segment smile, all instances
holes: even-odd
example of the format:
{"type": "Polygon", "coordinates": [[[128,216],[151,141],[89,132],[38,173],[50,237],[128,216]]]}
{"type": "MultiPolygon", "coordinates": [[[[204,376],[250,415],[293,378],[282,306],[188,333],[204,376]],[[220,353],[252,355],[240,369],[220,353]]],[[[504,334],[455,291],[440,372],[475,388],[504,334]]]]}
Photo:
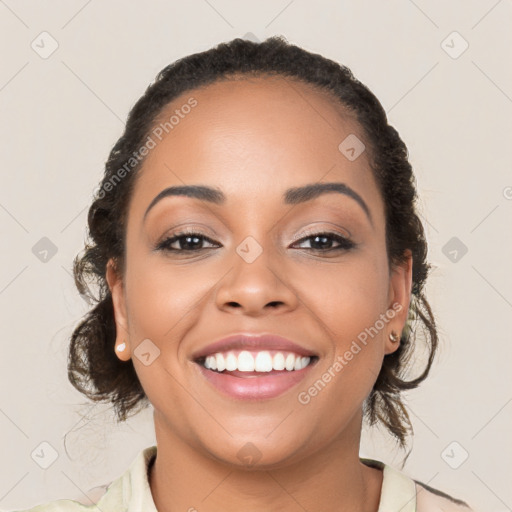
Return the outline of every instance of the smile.
{"type": "Polygon", "coordinates": [[[231,350],[230,351],[214,353],[195,361],[203,377],[218,391],[232,398],[243,400],[261,400],[273,398],[282,394],[300,382],[318,360],[317,356],[304,356],[291,352],[272,350],[253,351],[243,350],[239,351],[231,350]]]}
{"type": "Polygon", "coordinates": [[[311,361],[311,357],[305,356],[290,352],[265,350],[255,351],[242,350],[236,351],[220,352],[207,356],[202,363],[205,368],[221,372],[225,371],[254,372],[270,372],[274,370],[279,371],[284,370],[289,371],[300,370],[308,366],[311,361]]]}

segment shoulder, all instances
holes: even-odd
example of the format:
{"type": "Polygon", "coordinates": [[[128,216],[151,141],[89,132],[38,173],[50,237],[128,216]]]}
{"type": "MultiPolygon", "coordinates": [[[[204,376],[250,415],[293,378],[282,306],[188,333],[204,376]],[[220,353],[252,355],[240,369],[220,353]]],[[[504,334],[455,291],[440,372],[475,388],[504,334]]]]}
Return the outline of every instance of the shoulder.
{"type": "Polygon", "coordinates": [[[461,499],[456,498],[450,495],[416,480],[414,480],[416,487],[416,498],[417,512],[475,512],[466,502],[461,499]]]}
{"type": "Polygon", "coordinates": [[[42,504],[37,505],[29,509],[10,511],[13,512],[90,512],[94,506],[86,506],[77,501],[69,499],[62,499],[53,501],[42,504]]]}
{"type": "Polygon", "coordinates": [[[121,475],[110,483],[93,488],[75,499],[62,499],[37,505],[29,509],[8,511],[11,512],[121,512],[127,509],[148,512],[158,512],[153,502],[148,480],[148,466],[153,461],[156,454],[156,444],[139,452],[127,470],[121,475]]]}
{"type": "Polygon", "coordinates": [[[99,509],[103,512],[118,512],[120,506],[123,502],[121,483],[121,478],[115,482],[96,487],[74,499],[61,499],[37,505],[28,509],[9,511],[12,512],[98,512],[99,509]]]}
{"type": "MultiPolygon", "coordinates": [[[[61,499],[37,505],[28,509],[9,511],[12,512],[97,512],[101,504],[104,503],[110,505],[113,497],[118,505],[122,500],[119,492],[118,485],[104,484],[106,485],[96,487],[83,494],[75,499],[61,499]]],[[[101,508],[102,512],[113,512],[117,509],[111,507],[101,508]]]]}
{"type": "Polygon", "coordinates": [[[379,512],[397,511],[406,512],[477,512],[467,503],[461,499],[455,497],[412,478],[402,471],[382,462],[371,459],[361,459],[364,463],[373,467],[383,470],[383,476],[379,512]]]}
{"type": "MultiPolygon", "coordinates": [[[[93,488],[87,492],[87,495],[74,499],[61,499],[37,505],[29,509],[10,511],[13,512],[93,512],[97,512],[99,503],[101,503],[100,499],[105,496],[109,486],[107,483],[106,485],[93,488]]],[[[101,509],[105,512],[110,512],[110,510],[101,509]]]]}

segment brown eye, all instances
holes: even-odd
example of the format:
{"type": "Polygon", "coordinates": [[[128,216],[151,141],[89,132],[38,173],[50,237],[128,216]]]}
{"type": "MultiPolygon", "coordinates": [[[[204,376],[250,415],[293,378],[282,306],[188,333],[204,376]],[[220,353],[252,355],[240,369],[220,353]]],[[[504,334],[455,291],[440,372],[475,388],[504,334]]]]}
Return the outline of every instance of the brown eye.
{"type": "Polygon", "coordinates": [[[212,244],[217,244],[207,237],[199,233],[193,232],[182,232],[176,234],[161,241],[156,247],[157,250],[180,252],[196,252],[209,248],[201,246],[205,241],[212,244]]]}
{"type": "Polygon", "coordinates": [[[296,244],[303,241],[310,241],[310,250],[323,252],[345,250],[349,250],[355,247],[355,243],[344,237],[336,233],[324,232],[312,234],[299,240],[296,244]],[[333,243],[337,243],[338,245],[333,247],[333,243]]]}

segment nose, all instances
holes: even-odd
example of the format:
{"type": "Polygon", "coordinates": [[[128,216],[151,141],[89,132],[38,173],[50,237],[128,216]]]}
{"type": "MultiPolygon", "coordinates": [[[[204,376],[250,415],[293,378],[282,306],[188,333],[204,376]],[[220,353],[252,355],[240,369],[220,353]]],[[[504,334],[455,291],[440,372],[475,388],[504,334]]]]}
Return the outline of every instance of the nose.
{"type": "Polygon", "coordinates": [[[296,293],[291,286],[286,277],[282,267],[275,259],[271,261],[270,250],[263,250],[256,260],[249,262],[245,260],[236,253],[233,259],[233,266],[218,286],[216,296],[217,307],[226,312],[246,315],[255,317],[265,315],[270,313],[279,314],[290,311],[296,308],[299,301],[296,293]]]}

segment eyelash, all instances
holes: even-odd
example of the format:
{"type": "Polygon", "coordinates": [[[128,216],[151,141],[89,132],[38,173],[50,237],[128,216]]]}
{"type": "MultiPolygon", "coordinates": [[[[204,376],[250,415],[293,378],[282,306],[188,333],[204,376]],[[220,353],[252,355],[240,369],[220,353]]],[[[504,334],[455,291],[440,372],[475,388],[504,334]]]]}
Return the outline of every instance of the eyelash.
{"type": "MultiPolygon", "coordinates": [[[[209,248],[189,249],[176,249],[170,248],[170,245],[179,240],[186,237],[193,237],[201,239],[213,244],[217,243],[200,233],[192,231],[181,231],[165,239],[158,243],[155,249],[166,252],[185,253],[190,253],[202,251],[209,248]]],[[[356,247],[356,244],[347,238],[332,232],[315,232],[294,241],[294,243],[302,242],[317,237],[327,237],[341,244],[337,247],[325,249],[308,249],[314,252],[322,252],[322,253],[342,251],[348,251],[356,247]]]]}

